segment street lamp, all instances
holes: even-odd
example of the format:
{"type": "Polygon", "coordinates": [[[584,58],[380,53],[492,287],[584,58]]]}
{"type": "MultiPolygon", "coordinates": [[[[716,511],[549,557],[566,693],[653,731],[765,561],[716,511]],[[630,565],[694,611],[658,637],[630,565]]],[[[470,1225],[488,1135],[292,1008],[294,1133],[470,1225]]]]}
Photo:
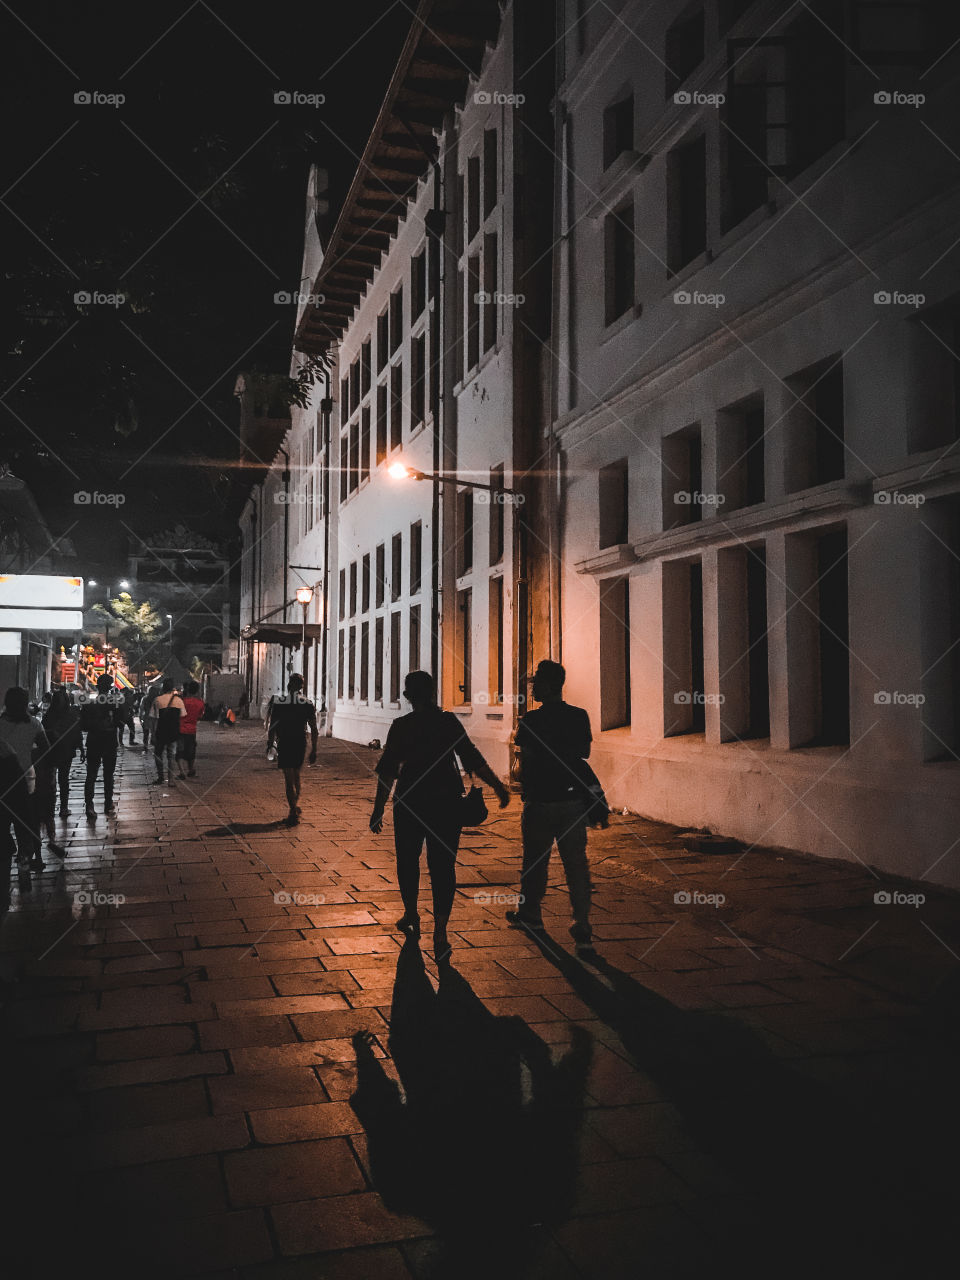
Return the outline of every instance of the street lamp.
{"type": "Polygon", "coordinates": [[[296,590],[296,598],[302,607],[302,672],[304,688],[304,696],[307,697],[307,660],[306,637],[307,611],[314,595],[312,587],[304,586],[296,590]]]}
{"type": "Polygon", "coordinates": [[[502,485],[465,480],[456,474],[447,476],[426,473],[421,470],[409,466],[398,459],[388,467],[387,472],[395,480],[412,479],[416,481],[431,481],[437,485],[454,484],[458,487],[517,496],[519,491],[502,485]]]}
{"type": "Polygon", "coordinates": [[[166,616],[168,623],[168,643],[170,651],[169,661],[172,661],[173,656],[172,639],[172,625],[173,615],[167,612],[166,616]]]}

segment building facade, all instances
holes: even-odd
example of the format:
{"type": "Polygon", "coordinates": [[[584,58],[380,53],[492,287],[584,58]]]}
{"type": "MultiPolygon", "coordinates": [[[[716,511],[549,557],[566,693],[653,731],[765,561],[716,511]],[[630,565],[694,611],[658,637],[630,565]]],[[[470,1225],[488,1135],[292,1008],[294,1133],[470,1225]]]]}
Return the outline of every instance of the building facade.
{"type": "MultiPolygon", "coordinates": [[[[245,617],[298,623],[294,571],[323,584],[310,616],[318,629],[311,687],[325,706],[328,731],[358,743],[381,739],[401,707],[402,676],[417,665],[438,672],[443,705],[457,711],[494,766],[505,773],[528,674],[542,656],[564,661],[568,699],[588,708],[594,728],[594,763],[612,802],[660,819],[956,885],[960,877],[960,457],[958,397],[957,126],[947,104],[957,70],[955,18],[941,6],[673,0],[593,7],[562,0],[550,11],[422,2],[356,177],[327,243],[308,235],[292,369],[322,358],[331,371],[300,410],[245,514],[245,617]]],[[[278,681],[295,650],[261,644],[248,662],[278,681]]]]}
{"type": "Polygon", "coordinates": [[[890,872],[960,884],[960,763],[958,583],[960,456],[957,440],[955,332],[960,266],[954,247],[958,198],[955,121],[948,104],[958,65],[938,6],[706,3],[625,4],[619,15],[565,4],[564,66],[557,101],[557,148],[573,158],[559,203],[560,352],[555,431],[563,462],[562,633],[570,699],[588,707],[596,730],[595,764],[614,802],[672,822],[722,831],[745,841],[864,861],[890,872]]]}

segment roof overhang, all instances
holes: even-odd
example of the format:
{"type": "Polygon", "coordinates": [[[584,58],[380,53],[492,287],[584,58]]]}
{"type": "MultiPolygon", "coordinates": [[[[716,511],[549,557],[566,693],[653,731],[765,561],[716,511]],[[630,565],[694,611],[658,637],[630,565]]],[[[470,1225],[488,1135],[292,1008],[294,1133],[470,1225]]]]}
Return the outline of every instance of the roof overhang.
{"type": "Polygon", "coordinates": [[[321,638],[323,630],[322,624],[309,623],[304,626],[298,623],[259,623],[244,627],[240,634],[242,640],[268,644],[275,644],[295,648],[299,647],[305,634],[307,640],[316,640],[321,638]]]}
{"type": "Polygon", "coordinates": [[[500,7],[496,0],[421,0],[381,108],[327,246],[312,291],[317,300],[306,307],[296,329],[294,348],[315,355],[340,341],[394,237],[419,184],[437,158],[439,132],[449,111],[463,101],[471,78],[479,72],[486,47],[496,39],[500,22],[500,7]]]}

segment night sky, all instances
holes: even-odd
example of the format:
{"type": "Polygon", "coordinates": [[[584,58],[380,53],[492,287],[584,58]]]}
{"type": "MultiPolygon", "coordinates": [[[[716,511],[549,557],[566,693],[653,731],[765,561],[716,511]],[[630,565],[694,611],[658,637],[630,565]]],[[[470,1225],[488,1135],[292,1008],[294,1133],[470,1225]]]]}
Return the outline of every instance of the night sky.
{"type": "Polygon", "coordinates": [[[2,201],[4,272],[0,462],[31,485],[55,533],[68,532],[81,556],[80,572],[104,574],[122,563],[130,530],[143,536],[182,520],[209,536],[233,538],[243,476],[231,463],[238,453],[235,378],[242,369],[288,371],[295,308],[274,303],[275,292],[296,290],[300,276],[306,179],[312,161],[330,170],[331,222],[354,171],[412,19],[412,6],[360,0],[345,4],[200,0],[142,8],[119,3],[85,4],[48,1],[3,7],[6,115],[2,201]],[[76,506],[77,490],[123,495],[122,505],[76,506]],[[322,106],[276,104],[277,91],[325,96],[322,106]],[[81,292],[106,298],[81,308],[74,301],[81,292]],[[126,99],[75,103],[76,93],[126,99]]]}

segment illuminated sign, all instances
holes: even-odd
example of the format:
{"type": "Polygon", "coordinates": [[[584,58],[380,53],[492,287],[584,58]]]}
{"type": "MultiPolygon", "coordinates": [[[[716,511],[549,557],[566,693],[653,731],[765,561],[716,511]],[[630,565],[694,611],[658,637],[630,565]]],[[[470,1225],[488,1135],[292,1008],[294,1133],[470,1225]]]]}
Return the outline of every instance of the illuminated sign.
{"type": "Polygon", "coordinates": [[[55,609],[59,608],[82,609],[84,602],[84,583],[81,577],[27,574],[23,575],[0,575],[0,607],[55,609]]]}
{"type": "Polygon", "coordinates": [[[15,631],[13,632],[0,632],[0,656],[18,656],[21,652],[21,636],[19,632],[15,631]]]}
{"type": "Polygon", "coordinates": [[[5,629],[64,632],[81,631],[83,626],[83,615],[81,609],[31,608],[0,607],[0,629],[5,629]]]}

